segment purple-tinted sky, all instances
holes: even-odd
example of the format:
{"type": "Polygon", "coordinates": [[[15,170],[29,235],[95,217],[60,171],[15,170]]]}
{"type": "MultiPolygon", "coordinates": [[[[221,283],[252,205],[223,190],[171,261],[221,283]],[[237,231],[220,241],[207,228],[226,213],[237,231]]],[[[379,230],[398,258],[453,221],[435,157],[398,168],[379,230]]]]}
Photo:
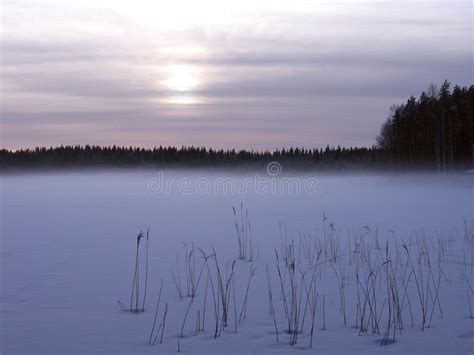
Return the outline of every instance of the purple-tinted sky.
{"type": "Polygon", "coordinates": [[[15,148],[65,144],[136,145],[142,146],[177,145],[261,149],[295,146],[318,147],[328,145],[371,146],[392,104],[402,102],[412,94],[417,95],[431,83],[440,83],[446,78],[455,84],[472,85],[472,22],[473,10],[471,1],[347,1],[245,0],[228,2],[221,0],[182,1],[110,0],[93,1],[47,0],[2,0],[1,66],[1,148],[15,148]]]}

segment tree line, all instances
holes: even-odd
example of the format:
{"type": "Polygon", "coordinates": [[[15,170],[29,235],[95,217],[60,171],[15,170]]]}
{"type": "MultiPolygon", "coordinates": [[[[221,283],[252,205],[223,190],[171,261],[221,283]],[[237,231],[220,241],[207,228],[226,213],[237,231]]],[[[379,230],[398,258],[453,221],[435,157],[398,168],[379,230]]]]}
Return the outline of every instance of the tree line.
{"type": "Polygon", "coordinates": [[[417,99],[412,95],[404,104],[391,106],[390,115],[382,126],[380,134],[377,138],[377,147],[386,153],[387,164],[398,164],[410,167],[418,167],[423,166],[441,171],[472,167],[474,160],[474,86],[466,87],[455,86],[451,91],[449,81],[444,81],[439,90],[433,85],[417,99]]]}
{"type": "Polygon", "coordinates": [[[157,147],[150,149],[135,147],[123,147],[82,146],[41,147],[14,151],[0,150],[0,166],[9,167],[47,167],[112,166],[121,167],[148,166],[152,167],[167,166],[183,167],[192,166],[222,166],[226,167],[257,166],[263,167],[274,160],[285,166],[295,168],[306,168],[316,166],[332,168],[342,168],[370,166],[377,164],[377,148],[332,148],[328,146],[324,149],[315,149],[293,148],[270,151],[224,150],[217,150],[200,147],[157,147]]]}
{"type": "Polygon", "coordinates": [[[264,166],[274,160],[285,166],[293,168],[348,169],[386,168],[433,169],[443,172],[456,169],[472,168],[474,161],[474,86],[466,87],[455,86],[451,91],[449,81],[444,81],[439,90],[433,85],[417,99],[413,95],[403,104],[392,106],[388,118],[383,124],[373,147],[327,147],[323,149],[288,148],[271,151],[225,150],[217,150],[200,147],[157,147],[150,149],[135,147],[107,147],[86,145],[82,146],[38,147],[34,149],[8,150],[4,149],[0,150],[0,168],[28,167],[54,167],[115,166],[119,167],[148,166],[152,167],[167,166],[185,167],[214,166],[234,167],[245,166],[264,166]]]}

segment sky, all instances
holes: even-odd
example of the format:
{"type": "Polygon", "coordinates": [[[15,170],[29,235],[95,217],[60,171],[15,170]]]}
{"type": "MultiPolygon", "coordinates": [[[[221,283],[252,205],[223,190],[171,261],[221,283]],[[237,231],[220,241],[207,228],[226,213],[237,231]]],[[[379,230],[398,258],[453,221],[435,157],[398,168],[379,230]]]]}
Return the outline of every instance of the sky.
{"type": "Polygon", "coordinates": [[[1,147],[10,149],[79,144],[141,146],[203,146],[217,148],[273,149],[294,146],[314,147],[337,146],[372,146],[391,105],[401,103],[411,95],[417,96],[433,82],[439,86],[445,78],[454,84],[465,86],[473,84],[472,1],[434,1],[244,0],[235,1],[213,0],[186,1],[180,0],[82,0],[1,0],[1,88],[1,147]]]}

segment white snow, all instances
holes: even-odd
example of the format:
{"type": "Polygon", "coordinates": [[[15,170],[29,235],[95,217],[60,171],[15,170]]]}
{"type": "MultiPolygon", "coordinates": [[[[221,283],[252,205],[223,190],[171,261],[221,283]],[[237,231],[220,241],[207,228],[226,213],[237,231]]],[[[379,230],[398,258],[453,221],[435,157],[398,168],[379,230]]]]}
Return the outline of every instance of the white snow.
{"type": "MultiPolygon", "coordinates": [[[[58,173],[2,174],[1,179],[1,228],[0,353],[5,354],[128,354],[176,353],[179,340],[180,350],[186,354],[365,353],[472,353],[474,349],[474,320],[469,317],[469,284],[474,287],[474,240],[464,237],[464,224],[472,225],[474,216],[472,176],[394,175],[342,175],[322,174],[285,176],[303,184],[310,178],[317,178],[316,190],[276,194],[258,192],[250,174],[207,171],[168,170],[162,175],[165,180],[189,179],[191,193],[181,194],[175,184],[169,192],[153,193],[150,183],[158,172],[148,171],[116,171],[58,173]],[[335,265],[344,267],[347,327],[340,313],[340,298],[335,275],[327,261],[316,278],[316,292],[325,295],[326,330],[322,330],[321,309],[317,307],[313,345],[310,350],[309,317],[295,346],[289,346],[289,335],[284,332],[286,321],[277,277],[275,249],[281,254],[280,221],[287,225],[288,239],[295,239],[295,253],[301,262],[298,267],[304,264],[298,233],[321,237],[331,222],[339,235],[340,255],[350,254],[349,243],[354,247],[355,236],[371,230],[364,238],[374,248],[374,233],[378,229],[383,252],[388,239],[391,247],[403,239],[415,245],[415,231],[423,233],[428,241],[433,267],[433,281],[438,281],[438,240],[445,241],[442,260],[439,264],[445,274],[441,279],[439,297],[443,319],[435,303],[431,327],[421,330],[419,301],[414,280],[410,281],[410,298],[414,319],[412,327],[407,306],[402,313],[404,326],[392,345],[379,346],[387,323],[386,308],[382,310],[380,334],[361,334],[355,327],[357,312],[357,289],[354,266],[347,257],[335,265]],[[239,209],[241,201],[249,211],[256,258],[253,264],[239,259],[236,263],[236,283],[237,317],[241,310],[250,265],[258,267],[251,282],[246,319],[239,324],[235,334],[234,304],[231,296],[228,325],[215,340],[212,296],[208,293],[205,330],[195,335],[197,311],[202,317],[205,280],[203,275],[185,325],[183,338],[178,338],[189,299],[179,300],[170,269],[176,273],[176,256],[180,254],[181,284],[185,290],[184,243],[202,248],[208,254],[215,248],[223,274],[238,254],[232,207],[239,209]],[[137,232],[150,228],[148,293],[145,313],[131,314],[122,310],[116,301],[121,300],[128,308],[134,268],[137,232]],[[166,302],[169,308],[162,344],[148,345],[161,277],[164,283],[158,318],[159,324],[166,302]],[[195,182],[202,181],[212,187],[216,179],[230,179],[239,188],[249,176],[248,191],[236,194],[213,191],[203,194],[195,192],[195,182]],[[277,343],[273,319],[269,312],[266,268],[267,263],[270,270],[275,311],[280,335],[277,343]]],[[[385,283],[378,290],[379,313],[387,293],[385,283]]],[[[143,287],[145,253],[141,249],[140,287],[143,287]]],[[[196,251],[197,270],[202,261],[196,251]]],[[[474,308],[474,294],[470,300],[474,308]]]]}

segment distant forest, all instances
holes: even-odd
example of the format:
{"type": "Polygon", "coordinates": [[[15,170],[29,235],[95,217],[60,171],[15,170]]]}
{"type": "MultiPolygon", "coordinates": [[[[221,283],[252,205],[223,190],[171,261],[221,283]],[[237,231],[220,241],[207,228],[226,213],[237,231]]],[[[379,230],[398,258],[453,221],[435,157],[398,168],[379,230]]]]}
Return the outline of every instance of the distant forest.
{"type": "Polygon", "coordinates": [[[433,85],[417,99],[413,96],[408,99],[406,103],[391,107],[389,116],[382,126],[375,145],[370,148],[354,148],[328,147],[321,149],[292,148],[271,151],[217,150],[195,147],[157,147],[150,149],[136,147],[64,146],[47,148],[43,147],[12,151],[4,149],[0,150],[0,168],[40,167],[62,168],[79,167],[140,167],[144,166],[155,167],[165,166],[188,167],[263,167],[271,161],[277,161],[285,167],[293,168],[348,169],[385,169],[395,168],[436,170],[440,172],[472,168],[474,161],[474,86],[466,87],[455,86],[451,91],[449,82],[445,81],[439,90],[433,85]]]}

